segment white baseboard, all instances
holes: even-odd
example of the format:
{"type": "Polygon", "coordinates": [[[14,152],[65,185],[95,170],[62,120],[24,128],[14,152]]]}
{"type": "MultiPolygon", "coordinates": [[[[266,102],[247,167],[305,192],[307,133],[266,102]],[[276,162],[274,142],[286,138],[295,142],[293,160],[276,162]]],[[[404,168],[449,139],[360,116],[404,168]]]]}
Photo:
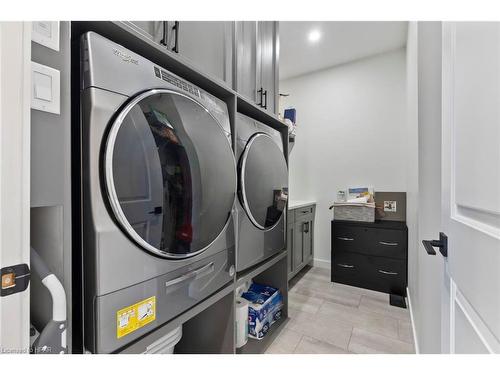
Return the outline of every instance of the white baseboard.
{"type": "Polygon", "coordinates": [[[409,288],[407,286],[407,302],[410,313],[411,323],[413,336],[415,349],[416,354],[420,354],[419,346],[417,336],[415,323],[413,310],[411,301],[410,292],[409,288]]]}
{"type": "Polygon", "coordinates": [[[313,261],[313,266],[316,267],[322,268],[331,269],[331,261],[317,258],[314,258],[313,261]]]}

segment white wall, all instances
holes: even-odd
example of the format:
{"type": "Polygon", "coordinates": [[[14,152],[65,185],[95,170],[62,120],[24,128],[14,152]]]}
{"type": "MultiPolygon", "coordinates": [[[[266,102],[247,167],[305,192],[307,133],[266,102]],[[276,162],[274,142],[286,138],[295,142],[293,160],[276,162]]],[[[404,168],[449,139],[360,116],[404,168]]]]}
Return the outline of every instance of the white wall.
{"type": "Polygon", "coordinates": [[[407,186],[406,175],[406,136],[406,59],[405,48],[280,82],[280,92],[291,94],[281,104],[286,107],[291,106],[296,108],[298,125],[296,143],[290,157],[290,200],[313,199],[317,201],[315,236],[315,260],[330,261],[330,221],[333,213],[327,209],[336,198],[336,192],[349,186],[373,185],[378,191],[406,191],[407,186]]]}

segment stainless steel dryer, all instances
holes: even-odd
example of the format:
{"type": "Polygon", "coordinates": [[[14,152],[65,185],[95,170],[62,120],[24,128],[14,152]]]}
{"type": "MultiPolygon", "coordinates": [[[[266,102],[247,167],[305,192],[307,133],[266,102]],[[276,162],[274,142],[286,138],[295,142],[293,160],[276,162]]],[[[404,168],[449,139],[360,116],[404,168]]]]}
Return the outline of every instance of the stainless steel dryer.
{"type": "Polygon", "coordinates": [[[90,31],[82,37],[82,90],[81,94],[82,122],[82,233],[84,268],[84,337],[86,349],[96,353],[112,352],[136,340],[193,306],[233,280],[235,237],[232,213],[236,195],[236,165],[230,141],[231,137],[227,106],[223,102],[138,55],[90,31]]]}
{"type": "Polygon", "coordinates": [[[238,202],[236,206],[238,214],[238,242],[236,259],[237,271],[242,271],[262,261],[285,248],[285,213],[288,196],[288,170],[283,148],[281,134],[270,127],[241,114],[238,114],[236,123],[238,172],[238,202]]]}

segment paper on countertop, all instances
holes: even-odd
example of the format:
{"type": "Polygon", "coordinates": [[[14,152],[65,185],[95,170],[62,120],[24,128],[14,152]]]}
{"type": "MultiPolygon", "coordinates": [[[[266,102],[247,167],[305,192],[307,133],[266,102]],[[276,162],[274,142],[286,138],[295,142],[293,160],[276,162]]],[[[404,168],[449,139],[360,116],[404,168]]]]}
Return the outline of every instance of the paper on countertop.
{"type": "Polygon", "coordinates": [[[352,198],[347,200],[347,203],[368,203],[368,201],[370,198],[370,196],[361,196],[363,197],[352,198]]]}

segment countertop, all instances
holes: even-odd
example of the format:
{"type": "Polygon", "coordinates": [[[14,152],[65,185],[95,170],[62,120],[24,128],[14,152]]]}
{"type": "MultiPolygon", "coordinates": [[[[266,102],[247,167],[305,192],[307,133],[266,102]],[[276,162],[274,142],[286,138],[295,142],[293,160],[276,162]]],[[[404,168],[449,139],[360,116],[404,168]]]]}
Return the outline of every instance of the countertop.
{"type": "Polygon", "coordinates": [[[289,209],[295,209],[316,204],[316,201],[312,200],[295,200],[289,202],[289,209]]]}

